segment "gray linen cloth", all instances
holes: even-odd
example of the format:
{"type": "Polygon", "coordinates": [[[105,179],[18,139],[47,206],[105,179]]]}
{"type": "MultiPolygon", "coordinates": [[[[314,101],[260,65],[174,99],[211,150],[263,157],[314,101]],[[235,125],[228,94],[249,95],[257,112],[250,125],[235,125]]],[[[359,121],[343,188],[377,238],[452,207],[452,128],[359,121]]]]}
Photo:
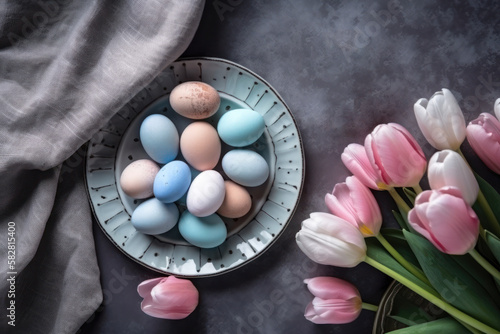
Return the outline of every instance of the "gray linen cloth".
{"type": "Polygon", "coordinates": [[[61,165],[111,118],[113,114],[187,48],[199,23],[204,4],[204,0],[122,0],[102,0],[98,1],[64,0],[35,1],[3,0],[0,4],[0,291],[0,333],[75,333],[101,304],[102,296],[92,231],[91,216],[81,170],[70,170],[75,164],[68,163],[63,174],[61,165]],[[9,261],[8,236],[15,238],[15,263],[9,261]],[[15,308],[15,327],[9,325],[11,311],[7,310],[13,300],[15,308]]]}

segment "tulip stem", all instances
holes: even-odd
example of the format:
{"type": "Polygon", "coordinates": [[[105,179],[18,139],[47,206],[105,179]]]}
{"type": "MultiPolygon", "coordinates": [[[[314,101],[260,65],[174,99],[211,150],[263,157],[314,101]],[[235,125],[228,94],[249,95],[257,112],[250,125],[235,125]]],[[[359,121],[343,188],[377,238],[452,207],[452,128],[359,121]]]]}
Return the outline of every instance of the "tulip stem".
{"type": "Polygon", "coordinates": [[[427,285],[432,286],[432,285],[422,271],[411,263],[406,260],[385,238],[381,233],[376,236],[377,239],[388,252],[406,269],[415,276],[427,285]]]}
{"type": "Polygon", "coordinates": [[[399,194],[396,190],[397,189],[390,187],[392,188],[387,189],[387,190],[393,199],[396,203],[402,216],[404,221],[406,224],[406,226],[400,226],[404,229],[406,229],[412,231],[412,230],[409,225],[408,220],[408,212],[411,210],[407,203],[404,200],[399,194]]]}
{"type": "Polygon", "coordinates": [[[457,321],[463,326],[468,329],[471,333],[476,334],[482,334],[484,333],[471,326],[465,323],[460,319],[455,318],[456,322],[457,321]]]}
{"type": "Polygon", "coordinates": [[[380,271],[396,280],[419,295],[448,313],[452,316],[477,329],[485,333],[496,334],[500,334],[500,331],[497,330],[483,323],[463,312],[441,299],[432,292],[416,284],[407,278],[369,257],[365,257],[365,262],[380,271]]]}
{"type": "Polygon", "coordinates": [[[368,310],[370,311],[377,312],[379,307],[376,305],[371,304],[363,302],[362,303],[362,309],[368,310]]]}
{"type": "Polygon", "coordinates": [[[488,220],[491,224],[490,227],[494,229],[492,232],[498,236],[500,236],[500,225],[493,212],[484,195],[481,190],[479,190],[477,200],[479,204],[484,211],[486,215],[488,220]]]}
{"type": "Polygon", "coordinates": [[[407,214],[411,209],[401,196],[399,194],[396,190],[395,188],[389,188],[388,191],[391,196],[399,207],[407,214]]]}
{"type": "Polygon", "coordinates": [[[500,272],[490,263],[474,249],[472,249],[469,253],[474,259],[478,263],[495,278],[500,281],[500,272]]]}
{"type": "Polygon", "coordinates": [[[416,185],[412,187],[414,191],[415,191],[417,195],[421,193],[422,191],[423,193],[423,191],[419,184],[416,185]]]}
{"type": "Polygon", "coordinates": [[[481,237],[484,241],[488,241],[486,239],[486,230],[481,226],[483,225],[479,224],[479,233],[481,237]]]}

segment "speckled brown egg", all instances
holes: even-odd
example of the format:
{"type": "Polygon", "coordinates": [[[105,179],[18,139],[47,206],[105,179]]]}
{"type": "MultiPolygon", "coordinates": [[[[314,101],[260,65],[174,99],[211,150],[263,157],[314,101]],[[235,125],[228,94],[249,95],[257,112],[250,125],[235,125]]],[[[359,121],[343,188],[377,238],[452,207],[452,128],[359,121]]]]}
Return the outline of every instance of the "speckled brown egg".
{"type": "Polygon", "coordinates": [[[189,81],[176,86],[172,91],[169,98],[172,108],[179,114],[185,117],[198,120],[208,118],[217,112],[220,104],[220,97],[217,91],[211,86],[205,83],[196,81],[189,81]]]}
{"type": "Polygon", "coordinates": [[[144,199],[153,196],[153,188],[154,180],[160,168],[156,163],[148,159],[140,159],[129,164],[122,172],[120,178],[120,185],[122,190],[129,196],[136,199],[144,199]]]}
{"type": "Polygon", "coordinates": [[[220,215],[229,218],[238,218],[243,216],[248,213],[251,208],[252,203],[251,198],[247,190],[243,187],[229,180],[224,181],[225,191],[225,195],[224,200],[217,212],[220,215]]]}

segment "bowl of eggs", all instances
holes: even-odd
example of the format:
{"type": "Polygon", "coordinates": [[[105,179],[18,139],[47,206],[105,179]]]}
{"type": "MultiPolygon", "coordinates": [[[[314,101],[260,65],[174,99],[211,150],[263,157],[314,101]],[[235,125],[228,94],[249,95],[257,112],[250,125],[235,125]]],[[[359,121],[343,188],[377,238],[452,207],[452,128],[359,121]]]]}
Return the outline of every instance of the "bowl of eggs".
{"type": "Polygon", "coordinates": [[[155,80],[134,97],[89,142],[86,157],[86,181],[89,200],[99,226],[115,246],[136,262],[160,273],[185,277],[200,277],[218,275],[240,267],[265,252],[286,228],[298,204],[304,181],[304,155],[300,135],[291,112],[277,92],[259,76],[242,66],[226,60],[214,58],[191,58],[178,60],[158,75],[155,80]]]}

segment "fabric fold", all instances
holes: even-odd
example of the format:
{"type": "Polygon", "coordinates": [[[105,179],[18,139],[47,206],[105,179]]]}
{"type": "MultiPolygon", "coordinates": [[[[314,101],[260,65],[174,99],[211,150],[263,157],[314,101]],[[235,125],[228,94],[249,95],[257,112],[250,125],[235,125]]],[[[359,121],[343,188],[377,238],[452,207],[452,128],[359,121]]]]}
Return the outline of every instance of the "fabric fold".
{"type": "MultiPolygon", "coordinates": [[[[67,164],[62,175],[61,165],[110,120],[116,112],[187,48],[198,26],[204,5],[204,0],[140,1],[79,1],[73,0],[25,1],[7,0],[0,7],[0,237],[0,270],[3,278],[11,271],[7,266],[7,229],[9,222],[15,223],[16,257],[16,326],[15,333],[74,333],[103,301],[92,233],[92,220],[83,179],[83,164],[67,164]]],[[[2,278],[0,282],[1,305],[6,307],[13,299],[8,297],[9,282],[2,278]]],[[[3,320],[0,324],[0,333],[15,329],[3,320]]]]}

